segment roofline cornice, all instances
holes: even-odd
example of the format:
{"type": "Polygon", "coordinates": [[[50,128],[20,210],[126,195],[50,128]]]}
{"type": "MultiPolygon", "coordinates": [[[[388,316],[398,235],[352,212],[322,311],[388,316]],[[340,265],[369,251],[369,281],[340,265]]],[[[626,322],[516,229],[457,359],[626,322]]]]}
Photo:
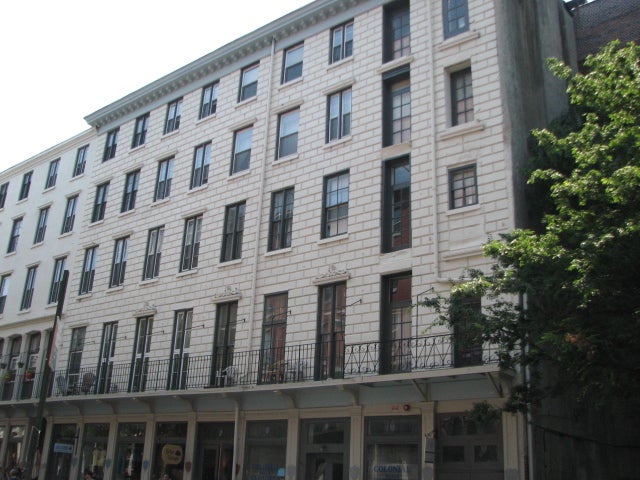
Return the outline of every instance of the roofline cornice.
{"type": "Polygon", "coordinates": [[[115,122],[119,119],[156,102],[163,97],[179,91],[189,85],[218,71],[227,66],[270,46],[272,41],[279,41],[314,25],[368,0],[318,0],[290,13],[250,33],[231,42],[163,77],[84,117],[88,124],[97,129],[115,122]]]}

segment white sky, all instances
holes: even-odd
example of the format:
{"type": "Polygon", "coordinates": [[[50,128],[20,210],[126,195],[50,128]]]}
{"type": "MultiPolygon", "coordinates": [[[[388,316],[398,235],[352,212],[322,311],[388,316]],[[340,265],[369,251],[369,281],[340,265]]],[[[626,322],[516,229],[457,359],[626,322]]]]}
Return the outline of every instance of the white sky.
{"type": "Polygon", "coordinates": [[[2,111],[0,118],[1,145],[0,172],[37,154],[89,128],[83,117],[257,28],[311,2],[306,0],[179,0],[174,2],[153,0],[111,0],[105,3],[92,0],[3,0],[0,5],[0,54],[2,69],[0,84],[2,111]]]}

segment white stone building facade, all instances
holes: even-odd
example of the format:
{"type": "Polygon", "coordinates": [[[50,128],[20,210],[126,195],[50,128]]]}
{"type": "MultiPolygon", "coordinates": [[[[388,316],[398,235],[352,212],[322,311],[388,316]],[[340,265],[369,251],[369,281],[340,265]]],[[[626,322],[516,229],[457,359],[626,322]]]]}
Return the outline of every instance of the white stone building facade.
{"type": "Polygon", "coordinates": [[[92,129],[3,173],[0,178],[7,192],[0,210],[0,230],[8,246],[0,268],[4,300],[0,329],[3,380],[0,422],[2,465],[20,464],[44,478],[81,478],[87,468],[99,479],[267,479],[372,479],[526,478],[527,430],[522,417],[505,413],[485,426],[470,421],[468,413],[478,401],[500,406],[519,373],[500,371],[493,345],[461,345],[420,301],[435,293],[445,294],[467,268],[487,268],[481,244],[525,222],[518,181],[529,129],[544,124],[562,110],[564,89],[544,72],[546,56],[571,57],[571,26],[560,1],[547,0],[530,5],[510,0],[433,0],[389,3],[378,0],[318,0],[227,45],[86,117],[92,129]],[[55,368],[44,414],[47,421],[41,457],[29,458],[39,382],[56,306],[49,282],[62,257],[70,274],[63,313],[55,341],[55,368]],[[51,228],[64,224],[70,200],[77,197],[73,229],[32,244],[42,209],[49,207],[51,228]],[[54,187],[43,188],[58,157],[60,178],[54,187]],[[27,172],[33,171],[28,198],[17,200],[27,172]],[[76,158],[85,145],[86,168],[74,176],[76,158]],[[27,307],[23,297],[30,288],[34,299],[27,307]],[[34,285],[29,284],[29,271],[37,266],[34,285]]]}

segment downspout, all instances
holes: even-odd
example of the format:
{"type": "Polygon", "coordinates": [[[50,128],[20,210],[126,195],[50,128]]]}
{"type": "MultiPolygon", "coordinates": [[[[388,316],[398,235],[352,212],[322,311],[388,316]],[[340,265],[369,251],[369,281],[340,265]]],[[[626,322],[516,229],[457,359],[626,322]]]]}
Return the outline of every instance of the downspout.
{"type": "MultiPolygon", "coordinates": [[[[534,480],[534,474],[533,429],[533,419],[531,411],[532,404],[529,404],[527,408],[526,419],[526,434],[528,466],[528,476],[529,480],[534,480]]],[[[529,386],[531,381],[531,374],[529,365],[524,365],[524,380],[526,385],[529,386]]],[[[521,295],[520,302],[525,313],[527,309],[527,298],[526,293],[521,295]]],[[[523,348],[524,351],[525,359],[529,352],[529,347],[526,343],[523,348]]]]}
{"type": "Polygon", "coordinates": [[[240,414],[239,401],[234,398],[235,409],[234,426],[233,450],[232,461],[232,475],[231,480],[236,480],[237,465],[238,451],[238,434],[240,423],[240,414]]]}
{"type": "Polygon", "coordinates": [[[258,219],[256,237],[253,259],[250,299],[249,328],[248,349],[252,350],[254,327],[255,307],[256,303],[255,298],[257,286],[257,274],[260,250],[259,243],[261,235],[261,229],[262,223],[261,218],[264,199],[263,201],[266,179],[266,170],[268,158],[268,148],[270,117],[272,98],[272,80],[275,55],[276,38],[273,36],[271,42],[271,49],[267,88],[267,98],[265,118],[266,122],[263,139],[264,150],[264,154],[260,171],[260,184],[258,194],[258,206],[257,215],[258,219]]]}
{"type": "MultiPolygon", "coordinates": [[[[433,35],[432,34],[428,60],[428,65],[431,72],[431,80],[429,83],[431,106],[431,129],[432,135],[430,153],[432,161],[432,176],[431,187],[433,198],[433,257],[434,275],[437,282],[441,282],[440,275],[440,260],[439,237],[438,191],[437,184],[437,173],[438,168],[437,155],[437,133],[436,124],[437,118],[435,104],[436,106],[436,96],[435,92],[436,76],[435,68],[433,35]]],[[[433,19],[431,2],[427,2],[427,15],[430,21],[433,19]]],[[[429,30],[433,31],[432,23],[429,30]]]]}

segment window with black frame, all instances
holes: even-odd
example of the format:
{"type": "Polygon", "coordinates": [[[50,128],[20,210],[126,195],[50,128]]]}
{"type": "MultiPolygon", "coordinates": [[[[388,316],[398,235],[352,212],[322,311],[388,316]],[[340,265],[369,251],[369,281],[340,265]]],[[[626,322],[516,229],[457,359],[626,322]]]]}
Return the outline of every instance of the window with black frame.
{"type": "Polygon", "coordinates": [[[383,417],[366,417],[365,422],[365,465],[364,480],[379,480],[391,478],[400,478],[404,480],[421,480],[421,420],[419,416],[385,416],[383,417]]]}
{"type": "Polygon", "coordinates": [[[244,466],[245,478],[265,478],[273,479],[286,477],[287,420],[273,420],[271,421],[247,421],[246,428],[245,461],[244,466]]]}

